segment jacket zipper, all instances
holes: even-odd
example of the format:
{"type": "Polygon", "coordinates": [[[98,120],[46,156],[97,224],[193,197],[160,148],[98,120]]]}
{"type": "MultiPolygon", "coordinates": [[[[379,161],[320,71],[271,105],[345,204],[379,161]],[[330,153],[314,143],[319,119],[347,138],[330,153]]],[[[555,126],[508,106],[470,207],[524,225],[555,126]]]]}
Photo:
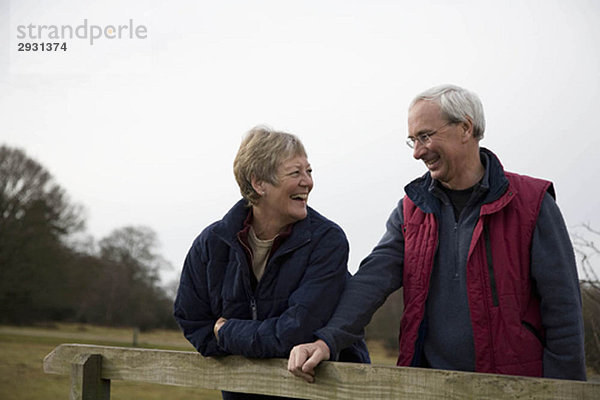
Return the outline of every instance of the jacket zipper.
{"type": "MultiPolygon", "coordinates": [[[[303,246],[311,240],[308,240],[293,247],[287,250],[283,253],[278,253],[269,258],[267,265],[265,269],[265,274],[267,273],[268,267],[273,261],[277,256],[277,258],[284,254],[286,254],[297,249],[298,248],[303,246]]],[[[250,298],[250,304],[252,316],[252,320],[258,320],[258,312],[257,303],[253,294],[250,298]]],[[[255,294],[258,293],[258,289],[262,280],[258,281],[256,287],[254,291],[255,294]]],[[[246,247],[244,243],[245,248],[246,247]]]]}
{"type": "Polygon", "coordinates": [[[252,320],[258,320],[258,313],[256,301],[254,297],[251,297],[250,303],[252,315],[252,320]]]}
{"type": "MultiPolygon", "coordinates": [[[[485,222],[483,226],[488,269],[489,276],[492,295],[492,300],[494,308],[498,306],[498,301],[492,262],[491,248],[491,244],[488,225],[485,222]]],[[[487,332],[489,337],[491,348],[489,353],[492,369],[496,368],[495,358],[494,354],[495,350],[494,341],[491,325],[492,325],[488,300],[483,302],[486,312],[487,332]]],[[[476,369],[477,367],[477,354],[475,359],[476,369]]],[[[484,272],[482,266],[482,275],[484,272]]]]}
{"type": "MultiPolygon", "coordinates": [[[[258,320],[258,313],[257,304],[253,293],[250,297],[250,306],[252,318],[252,320],[258,320]]],[[[238,240],[240,244],[244,247],[250,256],[250,260],[252,263],[252,252],[245,243],[241,240],[239,240],[239,236],[238,235],[238,240]]],[[[250,271],[251,265],[247,267],[248,274],[252,273],[250,271]]],[[[256,287],[254,290],[255,294],[258,287],[259,282],[258,281],[256,287]]]]}
{"type": "Polygon", "coordinates": [[[498,308],[499,304],[496,282],[495,279],[493,264],[493,261],[491,249],[491,242],[488,223],[484,223],[484,236],[486,252],[488,269],[492,298],[493,306],[498,308]]]}

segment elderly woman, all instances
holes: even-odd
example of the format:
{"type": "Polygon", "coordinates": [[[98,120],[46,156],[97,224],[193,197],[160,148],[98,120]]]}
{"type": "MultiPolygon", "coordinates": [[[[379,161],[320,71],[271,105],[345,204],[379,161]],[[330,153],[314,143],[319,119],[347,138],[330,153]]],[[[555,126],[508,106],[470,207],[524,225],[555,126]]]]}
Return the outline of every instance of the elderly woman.
{"type": "MultiPolygon", "coordinates": [[[[324,325],[330,318],[345,284],[349,246],[344,233],[340,227],[306,205],[313,186],[312,170],[302,143],[293,135],[259,127],[251,130],[243,140],[234,162],[234,173],[243,197],[223,218],[206,228],[193,243],[185,261],[174,309],[174,315],[186,337],[200,353],[206,356],[233,354],[259,358],[287,357],[293,346],[313,340],[313,332],[324,325]]],[[[341,361],[370,362],[365,343],[361,341],[342,351],[337,359],[341,361]]],[[[223,398],[252,398],[247,395],[240,397],[233,393],[223,392],[223,398]]]]}

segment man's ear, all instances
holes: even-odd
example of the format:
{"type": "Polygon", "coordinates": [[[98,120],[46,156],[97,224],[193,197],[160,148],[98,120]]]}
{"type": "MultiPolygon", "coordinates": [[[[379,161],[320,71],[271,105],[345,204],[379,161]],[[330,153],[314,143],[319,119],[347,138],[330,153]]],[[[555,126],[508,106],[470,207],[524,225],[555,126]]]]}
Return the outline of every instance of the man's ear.
{"type": "Polygon", "coordinates": [[[470,138],[473,137],[474,131],[474,126],[472,121],[470,117],[466,117],[466,121],[462,121],[460,125],[463,130],[462,133],[462,137],[464,141],[466,141],[470,138]]]}

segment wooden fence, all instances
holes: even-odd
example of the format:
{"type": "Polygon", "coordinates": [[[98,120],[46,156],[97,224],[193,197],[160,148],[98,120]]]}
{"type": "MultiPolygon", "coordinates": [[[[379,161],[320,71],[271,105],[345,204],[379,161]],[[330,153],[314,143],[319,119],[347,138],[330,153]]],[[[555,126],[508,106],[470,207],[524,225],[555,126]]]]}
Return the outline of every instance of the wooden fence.
{"type": "Polygon", "coordinates": [[[600,400],[600,384],[571,381],[461,372],[335,362],[324,362],[318,368],[315,383],[311,384],[291,375],[286,369],[287,359],[249,359],[237,356],[206,358],[195,352],[169,351],[72,344],[61,344],[44,358],[44,372],[71,376],[70,400],[106,400],[110,398],[110,380],[120,380],[274,395],[301,397],[315,399],[496,399],[583,399],[600,400]]]}

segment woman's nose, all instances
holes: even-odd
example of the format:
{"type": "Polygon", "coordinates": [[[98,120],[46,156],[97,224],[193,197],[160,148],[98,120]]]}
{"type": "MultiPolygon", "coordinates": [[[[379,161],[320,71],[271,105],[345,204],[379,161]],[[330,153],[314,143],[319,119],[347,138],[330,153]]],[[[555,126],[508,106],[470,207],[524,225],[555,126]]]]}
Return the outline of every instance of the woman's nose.
{"type": "Polygon", "coordinates": [[[312,187],[313,185],[313,180],[311,175],[307,173],[302,174],[302,178],[299,183],[301,187],[302,186],[307,186],[312,187]]]}

